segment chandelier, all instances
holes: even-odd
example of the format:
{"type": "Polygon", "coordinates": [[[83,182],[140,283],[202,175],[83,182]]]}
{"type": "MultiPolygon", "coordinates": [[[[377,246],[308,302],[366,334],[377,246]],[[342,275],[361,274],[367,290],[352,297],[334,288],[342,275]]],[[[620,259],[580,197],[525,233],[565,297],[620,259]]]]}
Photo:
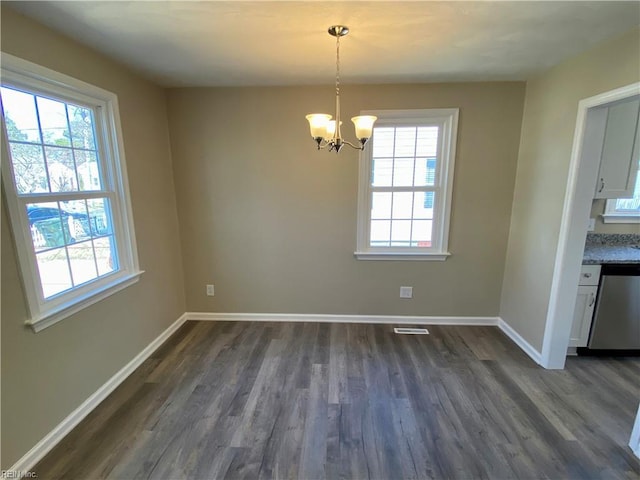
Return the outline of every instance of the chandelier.
{"type": "Polygon", "coordinates": [[[343,139],[341,135],[340,92],[340,37],[347,35],[349,31],[348,27],[341,25],[336,25],[329,27],[328,33],[336,38],[336,77],[335,81],[336,99],[336,108],[335,121],[330,114],[317,113],[306,115],[310,128],[311,135],[317,144],[318,150],[328,147],[329,152],[333,150],[338,153],[345,144],[355,149],[362,150],[365,144],[372,134],[373,125],[377,118],[376,116],[358,116],[351,118],[355,126],[356,136],[360,143],[359,145],[355,145],[343,139]]]}

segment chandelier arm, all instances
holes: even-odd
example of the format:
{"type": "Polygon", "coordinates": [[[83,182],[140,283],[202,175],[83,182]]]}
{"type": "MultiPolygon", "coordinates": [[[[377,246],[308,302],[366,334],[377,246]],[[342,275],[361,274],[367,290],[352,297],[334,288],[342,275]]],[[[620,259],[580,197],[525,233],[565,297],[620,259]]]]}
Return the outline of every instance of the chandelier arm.
{"type": "Polygon", "coordinates": [[[342,140],[342,143],[348,145],[353,148],[357,150],[362,150],[364,149],[364,145],[363,144],[359,145],[355,145],[350,142],[346,140],[342,140]]]}

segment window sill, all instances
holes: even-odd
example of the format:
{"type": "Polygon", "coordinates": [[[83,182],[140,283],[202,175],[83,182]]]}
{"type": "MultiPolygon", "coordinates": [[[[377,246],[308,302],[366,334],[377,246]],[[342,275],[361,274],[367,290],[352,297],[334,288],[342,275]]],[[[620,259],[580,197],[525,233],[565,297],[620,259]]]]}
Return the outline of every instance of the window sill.
{"type": "Polygon", "coordinates": [[[76,313],[138,282],[140,277],[145,271],[138,271],[118,278],[85,295],[76,297],[63,304],[58,306],[54,309],[42,313],[38,316],[26,321],[25,324],[31,327],[35,333],[39,332],[76,313]]]}
{"type": "Polygon", "coordinates": [[[404,261],[445,261],[452,254],[448,252],[438,253],[422,253],[400,252],[354,252],[354,256],[359,260],[404,261]]]}
{"type": "Polygon", "coordinates": [[[640,215],[623,215],[609,214],[601,215],[604,223],[626,223],[631,224],[636,223],[640,223],[640,215]]]}

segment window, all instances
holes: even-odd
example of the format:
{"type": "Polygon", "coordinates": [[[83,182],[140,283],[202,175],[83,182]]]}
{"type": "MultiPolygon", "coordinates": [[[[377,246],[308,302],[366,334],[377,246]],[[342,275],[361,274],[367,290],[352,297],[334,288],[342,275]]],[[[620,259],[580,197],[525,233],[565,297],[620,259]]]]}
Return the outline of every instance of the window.
{"type": "Polygon", "coordinates": [[[427,110],[376,111],[362,113],[378,117],[371,139],[361,154],[359,182],[357,258],[367,260],[445,260],[449,254],[448,245],[449,216],[452,191],[458,109],[432,109],[427,110]]]}
{"type": "Polygon", "coordinates": [[[607,200],[603,219],[604,223],[640,223],[640,169],[638,169],[633,198],[621,199],[607,200]]]}
{"type": "Polygon", "coordinates": [[[126,172],[121,142],[116,96],[103,90],[3,53],[0,94],[3,131],[2,174],[11,222],[30,311],[29,324],[38,331],[137,281],[139,272],[128,194],[126,172]]]}

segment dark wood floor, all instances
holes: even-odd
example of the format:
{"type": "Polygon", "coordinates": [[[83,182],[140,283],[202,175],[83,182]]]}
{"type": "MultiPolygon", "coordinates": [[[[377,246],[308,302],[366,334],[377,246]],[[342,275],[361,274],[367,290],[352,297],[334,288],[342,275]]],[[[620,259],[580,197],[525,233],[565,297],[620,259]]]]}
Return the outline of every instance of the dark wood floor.
{"type": "Polygon", "coordinates": [[[429,327],[431,335],[395,335],[391,326],[300,323],[187,322],[153,357],[149,359],[37,466],[38,479],[139,479],[291,478],[310,479],[488,478],[493,479],[640,478],[640,465],[627,446],[640,395],[640,361],[636,359],[570,358],[565,371],[546,371],[536,366],[495,327],[429,327]]]}

